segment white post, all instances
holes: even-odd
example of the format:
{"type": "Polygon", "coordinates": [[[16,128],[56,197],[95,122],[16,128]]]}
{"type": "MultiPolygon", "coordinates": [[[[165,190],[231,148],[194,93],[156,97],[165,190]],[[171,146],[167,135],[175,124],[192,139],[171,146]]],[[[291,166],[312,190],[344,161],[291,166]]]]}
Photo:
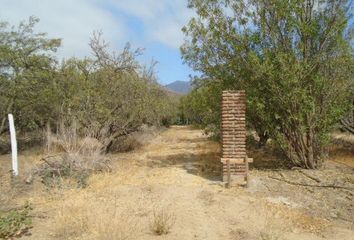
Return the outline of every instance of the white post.
{"type": "Polygon", "coordinates": [[[14,119],[12,114],[8,114],[9,125],[10,131],[11,144],[12,156],[12,167],[13,175],[16,176],[18,175],[18,166],[17,149],[16,132],[15,133],[14,119]]]}

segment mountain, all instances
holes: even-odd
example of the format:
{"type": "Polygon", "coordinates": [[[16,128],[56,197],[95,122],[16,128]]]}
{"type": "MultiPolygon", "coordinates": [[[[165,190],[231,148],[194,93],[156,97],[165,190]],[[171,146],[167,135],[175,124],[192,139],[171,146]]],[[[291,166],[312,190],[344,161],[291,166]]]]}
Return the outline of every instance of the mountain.
{"type": "Polygon", "coordinates": [[[183,81],[175,81],[171,83],[164,86],[166,88],[174,92],[179,93],[184,95],[189,93],[192,89],[191,82],[183,81]]]}

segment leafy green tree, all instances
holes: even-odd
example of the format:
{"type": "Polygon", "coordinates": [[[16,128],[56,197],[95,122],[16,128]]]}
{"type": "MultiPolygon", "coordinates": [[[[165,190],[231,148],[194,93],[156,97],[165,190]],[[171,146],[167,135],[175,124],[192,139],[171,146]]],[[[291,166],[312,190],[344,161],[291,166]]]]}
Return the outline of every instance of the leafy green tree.
{"type": "Polygon", "coordinates": [[[189,7],[196,10],[197,15],[183,29],[187,39],[181,49],[184,60],[195,70],[202,72],[204,78],[213,79],[221,89],[246,89],[248,97],[248,108],[247,119],[261,137],[265,139],[269,136],[274,139],[296,165],[308,168],[319,168],[324,158],[324,148],[328,139],[328,134],[332,127],[340,118],[350,105],[349,101],[350,87],[353,83],[353,66],[352,31],[350,11],[352,7],[349,0],[291,0],[287,1],[277,0],[219,0],[189,0],[189,7]]]}
{"type": "Polygon", "coordinates": [[[171,100],[165,91],[158,85],[152,68],[147,68],[138,63],[136,57],[141,54],[140,49],[132,51],[128,44],[121,53],[110,53],[107,49],[108,45],[102,38],[100,33],[94,35],[91,40],[90,45],[94,55],[92,59],[87,58],[83,60],[77,59],[71,59],[63,63],[60,71],[58,83],[60,86],[62,97],[61,111],[60,115],[63,120],[69,124],[73,119],[77,121],[82,131],[90,132],[91,136],[97,138],[103,145],[104,149],[107,153],[115,140],[138,130],[142,124],[159,126],[170,121],[169,119],[173,117],[174,107],[171,100]]]}
{"type": "MultiPolygon", "coordinates": [[[[215,137],[218,138],[220,133],[219,130],[220,120],[220,116],[215,112],[220,112],[221,94],[220,86],[214,82],[208,82],[211,84],[205,84],[201,87],[193,89],[189,94],[181,98],[180,103],[180,113],[184,118],[186,123],[197,125],[205,129],[207,133],[211,132],[214,133],[215,137]]],[[[208,80],[202,80],[206,82],[208,80]]]]}
{"type": "Polygon", "coordinates": [[[81,59],[71,58],[59,64],[53,55],[60,45],[60,39],[48,39],[45,34],[34,32],[34,26],[39,20],[32,16],[27,23],[23,22],[17,27],[10,28],[7,23],[0,23],[0,112],[1,120],[0,133],[6,132],[7,128],[6,123],[7,113],[14,113],[17,128],[23,132],[28,132],[42,130],[48,123],[55,131],[63,126],[70,126],[74,122],[79,134],[92,136],[102,143],[104,151],[108,151],[113,142],[120,138],[138,130],[143,124],[152,125],[167,125],[173,121],[176,113],[176,102],[156,81],[154,70],[155,62],[149,67],[143,66],[137,61],[137,57],[142,53],[140,49],[132,50],[128,44],[120,53],[108,51],[108,44],[102,38],[102,33],[96,33],[89,42],[94,56],[81,59]]]}
{"type": "Polygon", "coordinates": [[[60,39],[47,39],[46,34],[34,32],[33,27],[39,20],[34,17],[30,17],[28,22],[23,22],[16,28],[10,28],[7,22],[0,22],[0,106],[0,115],[1,117],[0,134],[6,130],[6,123],[7,113],[13,113],[15,117],[17,128],[21,130],[32,130],[44,125],[47,119],[51,117],[52,111],[51,107],[53,99],[53,91],[55,70],[54,68],[56,63],[55,59],[52,55],[60,45],[60,39]]]}

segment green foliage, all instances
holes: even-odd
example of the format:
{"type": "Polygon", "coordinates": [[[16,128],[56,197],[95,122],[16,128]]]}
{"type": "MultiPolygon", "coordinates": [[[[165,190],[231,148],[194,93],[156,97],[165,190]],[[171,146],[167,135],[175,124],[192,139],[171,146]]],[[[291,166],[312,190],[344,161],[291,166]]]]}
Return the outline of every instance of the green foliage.
{"type": "Polygon", "coordinates": [[[91,135],[100,140],[107,151],[114,140],[122,136],[127,135],[137,130],[142,124],[153,125],[161,125],[168,119],[173,117],[173,105],[168,95],[156,82],[154,78],[153,68],[146,69],[137,62],[135,58],[141,53],[137,50],[132,52],[128,44],[123,51],[124,52],[111,54],[106,50],[107,44],[101,39],[101,35],[95,35],[91,40],[90,46],[95,54],[95,58],[82,60],[72,59],[63,63],[61,70],[59,74],[60,79],[59,84],[63,84],[61,89],[67,89],[66,86],[70,86],[69,91],[61,92],[63,101],[61,106],[63,110],[60,115],[65,117],[65,119],[76,119],[79,125],[93,133],[91,135]]]}
{"type": "Polygon", "coordinates": [[[52,116],[51,102],[53,93],[52,91],[55,59],[51,54],[55,52],[60,45],[60,39],[50,39],[46,38],[46,34],[40,33],[35,33],[33,29],[35,25],[39,20],[34,17],[30,17],[28,23],[22,22],[17,29],[9,27],[7,23],[0,22],[0,114],[1,118],[0,133],[4,133],[5,128],[7,113],[13,113],[15,117],[21,117],[21,121],[16,122],[18,129],[29,130],[34,130],[43,125],[43,120],[47,119],[52,116]]]}
{"type": "Polygon", "coordinates": [[[128,43],[122,52],[108,52],[108,45],[102,38],[102,33],[95,33],[89,43],[93,53],[92,58],[78,59],[74,58],[63,61],[59,64],[53,55],[60,45],[60,39],[48,39],[45,34],[33,32],[34,26],[38,22],[37,18],[31,17],[27,23],[23,22],[17,27],[9,28],[7,23],[0,23],[0,114],[1,118],[0,135],[7,130],[7,113],[13,113],[15,117],[15,124],[20,133],[41,130],[48,124],[54,129],[59,129],[61,122],[69,126],[74,119],[80,128],[78,134],[84,135],[89,131],[91,136],[103,143],[103,150],[108,151],[113,142],[120,137],[136,131],[142,124],[153,125],[167,125],[174,121],[176,112],[175,101],[157,84],[154,69],[155,62],[149,67],[143,66],[137,61],[137,57],[142,53],[140,49],[132,50],[128,43]]]}
{"type": "MultiPolygon", "coordinates": [[[[349,24],[351,18],[349,14],[352,7],[347,0],[336,1],[328,0],[320,1],[300,0],[282,1],[278,0],[270,1],[236,1],[190,0],[188,5],[197,12],[198,16],[191,19],[189,23],[183,30],[188,39],[181,49],[184,60],[196,70],[203,73],[202,79],[209,79],[203,84],[208,88],[212,85],[219,89],[212,94],[218,94],[225,89],[245,89],[248,97],[247,121],[262,138],[272,137],[296,165],[311,168],[319,167],[322,161],[328,133],[350,106],[349,99],[350,87],[354,85],[352,48],[351,44],[353,28],[349,24]]],[[[220,114],[217,106],[210,105],[215,114],[220,114]]],[[[211,123],[217,124],[216,120],[204,118],[211,123]]],[[[212,98],[209,92],[203,99],[212,98]]],[[[204,103],[197,109],[205,109],[204,103]]]]}
{"type": "Polygon", "coordinates": [[[179,111],[183,120],[186,122],[191,123],[206,129],[207,132],[213,132],[216,137],[219,137],[219,133],[220,115],[217,113],[220,113],[221,94],[220,85],[212,83],[199,88],[195,88],[191,93],[181,98],[180,103],[180,107],[179,111]]]}
{"type": "Polygon", "coordinates": [[[32,221],[29,215],[29,213],[32,209],[31,204],[27,203],[19,209],[12,210],[7,212],[0,212],[0,238],[6,239],[14,237],[18,237],[27,232],[30,227],[31,227],[32,221]]]}

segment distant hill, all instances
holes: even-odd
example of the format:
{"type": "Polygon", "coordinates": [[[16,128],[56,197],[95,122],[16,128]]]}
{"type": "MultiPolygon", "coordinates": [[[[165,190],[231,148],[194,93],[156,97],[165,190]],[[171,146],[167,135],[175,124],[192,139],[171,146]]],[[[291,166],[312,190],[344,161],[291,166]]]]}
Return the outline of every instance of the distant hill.
{"type": "Polygon", "coordinates": [[[177,81],[173,82],[164,86],[166,88],[174,92],[185,95],[186,94],[188,94],[191,90],[192,89],[191,82],[185,81],[177,81]]]}

